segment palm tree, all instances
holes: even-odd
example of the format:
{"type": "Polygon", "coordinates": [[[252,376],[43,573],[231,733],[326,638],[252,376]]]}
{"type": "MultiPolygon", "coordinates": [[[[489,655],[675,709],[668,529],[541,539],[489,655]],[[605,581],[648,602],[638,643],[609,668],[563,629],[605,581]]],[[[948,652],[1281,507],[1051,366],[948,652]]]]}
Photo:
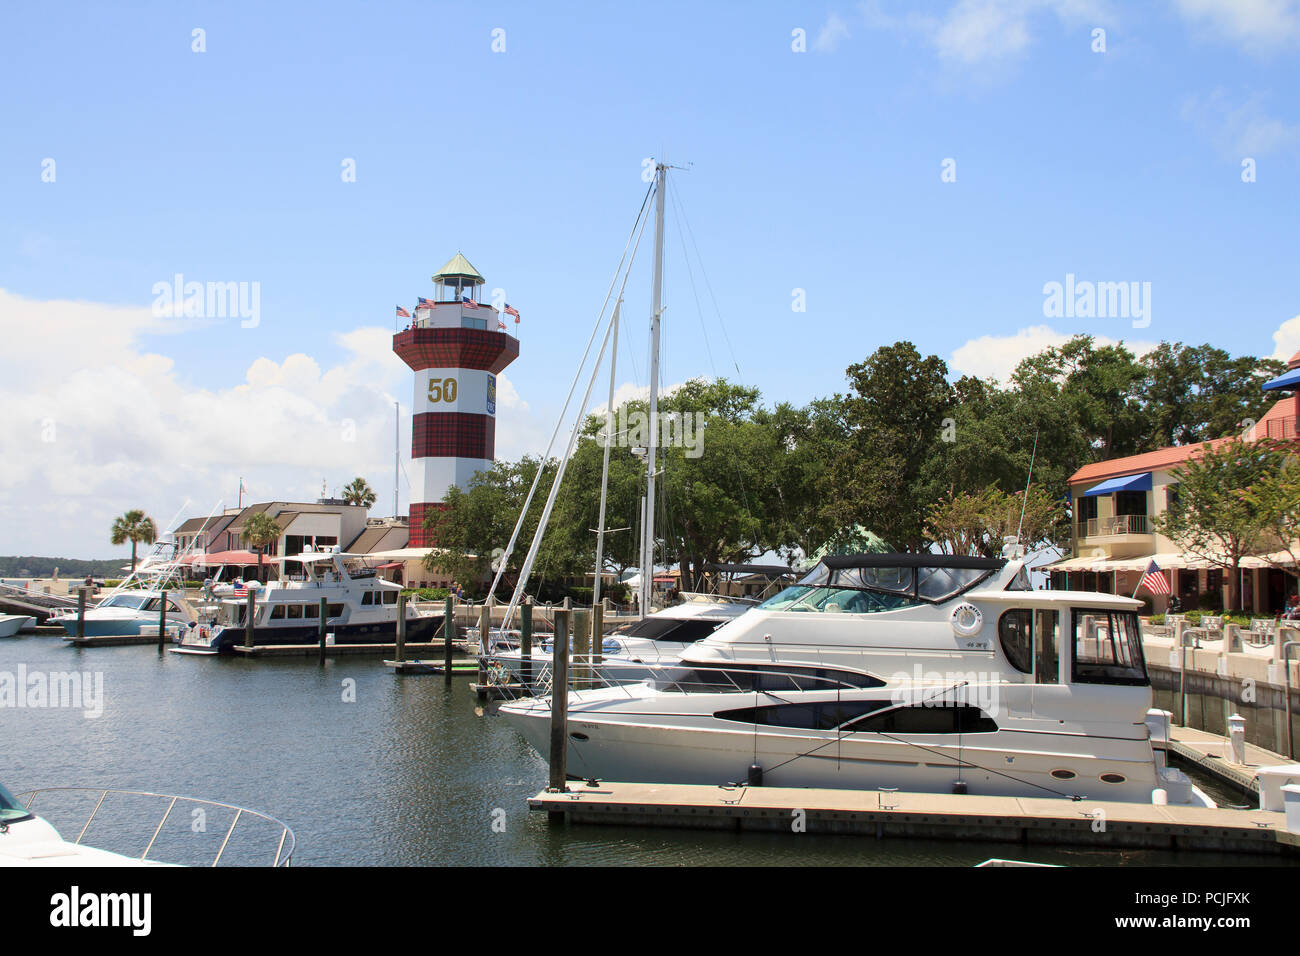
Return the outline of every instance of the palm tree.
{"type": "Polygon", "coordinates": [[[131,546],[131,567],[133,573],[137,563],[137,545],[141,542],[152,544],[157,538],[156,524],[141,510],[131,510],[114,520],[111,531],[111,544],[120,546],[130,540],[131,546]]]}
{"type": "Polygon", "coordinates": [[[362,506],[368,509],[373,506],[377,499],[376,495],[363,477],[355,477],[343,490],[343,498],[348,504],[362,506]]]}
{"type": "Polygon", "coordinates": [[[258,555],[259,581],[261,578],[265,548],[277,541],[280,536],[281,530],[276,521],[264,512],[258,512],[249,517],[245,523],[241,532],[241,540],[257,549],[258,555]]]}

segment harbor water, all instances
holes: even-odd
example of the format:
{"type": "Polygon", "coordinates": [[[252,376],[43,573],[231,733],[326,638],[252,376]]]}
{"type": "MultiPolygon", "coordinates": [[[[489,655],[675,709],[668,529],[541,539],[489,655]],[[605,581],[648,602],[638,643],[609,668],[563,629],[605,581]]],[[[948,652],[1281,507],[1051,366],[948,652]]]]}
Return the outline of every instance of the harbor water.
{"type": "MultiPolygon", "coordinates": [[[[0,641],[0,676],[78,672],[102,683],[102,714],[88,717],[86,707],[3,707],[0,711],[0,781],[13,793],[48,787],[122,788],[208,798],[264,811],[285,821],[297,835],[294,865],[972,865],[993,856],[1067,865],[1243,865],[1260,859],[1223,854],[1096,850],[966,842],[854,839],[802,833],[774,834],[554,825],[527,808],[527,798],[546,786],[546,764],[502,719],[475,713],[480,706],[464,677],[447,689],[440,677],[397,677],[373,657],[343,657],[320,664],[312,657],[259,660],[184,656],[143,645],[77,650],[55,636],[30,636],[0,641]]],[[[87,833],[87,844],[139,854],[159,817],[157,810],[129,835],[113,820],[87,833]],[[108,838],[135,842],[109,846],[108,838]]],[[[73,840],[90,807],[59,806],[56,793],[48,810],[34,806],[73,840]]],[[[231,851],[231,862],[269,862],[276,848],[272,838],[261,858],[231,851]]],[[[214,820],[209,844],[225,830],[214,820]]]]}

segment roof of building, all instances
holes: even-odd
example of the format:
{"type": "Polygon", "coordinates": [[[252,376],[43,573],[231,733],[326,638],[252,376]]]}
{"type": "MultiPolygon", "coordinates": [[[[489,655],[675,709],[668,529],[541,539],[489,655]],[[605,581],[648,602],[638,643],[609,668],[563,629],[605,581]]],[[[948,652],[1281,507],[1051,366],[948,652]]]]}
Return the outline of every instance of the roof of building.
{"type": "MultiPolygon", "coordinates": [[[[1200,453],[1208,447],[1213,448],[1231,438],[1220,438],[1207,441],[1163,448],[1152,452],[1106,460],[1085,465],[1070,476],[1069,484],[1092,483],[1115,477],[1174,468],[1200,453]]],[[[1285,398],[1277,401],[1260,421],[1242,433],[1241,438],[1252,442],[1259,436],[1260,426],[1264,425],[1263,433],[1267,434],[1266,422],[1286,418],[1288,412],[1294,410],[1294,399],[1285,398]]]]}
{"type": "Polygon", "coordinates": [[[347,547],[350,552],[368,554],[379,549],[382,545],[388,550],[405,548],[409,540],[409,528],[403,525],[385,524],[386,525],[369,526],[347,547]]]}
{"type": "Polygon", "coordinates": [[[1300,367],[1300,351],[1297,351],[1288,361],[1288,368],[1293,368],[1300,367]]]}
{"type": "Polygon", "coordinates": [[[457,252],[455,256],[444,265],[432,278],[436,281],[441,278],[452,277],[463,277],[475,279],[479,282],[485,282],[483,277],[461,253],[457,252]]]}

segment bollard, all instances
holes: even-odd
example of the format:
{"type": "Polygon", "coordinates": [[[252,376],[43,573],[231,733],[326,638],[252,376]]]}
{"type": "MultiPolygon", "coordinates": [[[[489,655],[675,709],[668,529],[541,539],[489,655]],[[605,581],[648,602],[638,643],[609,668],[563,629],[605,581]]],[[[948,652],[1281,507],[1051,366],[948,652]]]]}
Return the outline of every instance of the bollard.
{"type": "Polygon", "coordinates": [[[326,598],[322,597],[319,601],[318,630],[319,662],[323,665],[326,659],[326,649],[327,617],[328,607],[326,598]]]}
{"type": "Polygon", "coordinates": [[[1232,763],[1239,765],[1244,765],[1246,761],[1245,736],[1246,719],[1235,713],[1228,718],[1229,737],[1232,763]]]}
{"type": "Polygon", "coordinates": [[[85,631],[84,627],[87,596],[85,587],[79,587],[78,592],[77,621],[76,630],[76,638],[83,639],[85,635],[85,631]]]}
{"type": "Polygon", "coordinates": [[[520,616],[521,638],[520,642],[521,660],[521,678],[525,688],[531,687],[533,674],[532,667],[532,616],[533,606],[531,597],[526,597],[520,609],[520,616]]]}
{"type": "Polygon", "coordinates": [[[159,633],[158,648],[160,652],[164,650],[166,635],[166,628],[167,618],[166,614],[168,593],[165,589],[160,592],[160,606],[159,633]]]}
{"type": "Polygon", "coordinates": [[[399,664],[404,661],[404,656],[407,632],[406,608],[407,596],[404,592],[399,592],[397,603],[397,614],[395,640],[395,659],[399,664]]]}
{"type": "Polygon", "coordinates": [[[256,607],[256,590],[250,586],[248,592],[246,611],[245,634],[245,647],[251,649],[254,645],[254,623],[256,607]]]}
{"type": "Polygon", "coordinates": [[[554,638],[552,660],[552,675],[549,792],[567,792],[567,706],[570,610],[558,609],[554,613],[554,638]]]}
{"type": "Polygon", "coordinates": [[[445,603],[445,612],[442,633],[444,645],[444,680],[445,686],[452,686],[453,680],[452,661],[454,638],[456,632],[455,613],[455,597],[448,593],[445,603]]]}

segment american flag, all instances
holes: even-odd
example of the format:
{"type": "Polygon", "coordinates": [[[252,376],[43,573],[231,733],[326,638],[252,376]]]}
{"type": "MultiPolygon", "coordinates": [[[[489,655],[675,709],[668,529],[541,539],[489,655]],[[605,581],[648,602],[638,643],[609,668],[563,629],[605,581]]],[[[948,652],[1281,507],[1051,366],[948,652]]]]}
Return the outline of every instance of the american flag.
{"type": "Polygon", "coordinates": [[[247,586],[242,581],[234,585],[233,596],[236,598],[247,598],[249,593],[247,586]]]}
{"type": "Polygon", "coordinates": [[[434,308],[434,302],[420,296],[418,299],[417,308],[434,308]]]}
{"type": "Polygon", "coordinates": [[[1145,587],[1150,593],[1158,595],[1167,595],[1171,593],[1167,578],[1154,561],[1153,559],[1141,580],[1139,587],[1145,587]]]}
{"type": "Polygon", "coordinates": [[[478,304],[472,300],[469,296],[462,296],[462,304],[466,307],[473,309],[479,308],[478,304]]]}
{"type": "Polygon", "coordinates": [[[506,302],[504,310],[505,313],[514,317],[517,324],[520,319],[520,314],[516,309],[507,303],[506,302]]]}
{"type": "Polygon", "coordinates": [[[505,330],[509,327],[504,322],[498,319],[498,330],[505,330]]]}
{"type": "Polygon", "coordinates": [[[410,318],[410,313],[399,305],[400,306],[396,306],[396,313],[397,317],[401,317],[410,318]]]}

